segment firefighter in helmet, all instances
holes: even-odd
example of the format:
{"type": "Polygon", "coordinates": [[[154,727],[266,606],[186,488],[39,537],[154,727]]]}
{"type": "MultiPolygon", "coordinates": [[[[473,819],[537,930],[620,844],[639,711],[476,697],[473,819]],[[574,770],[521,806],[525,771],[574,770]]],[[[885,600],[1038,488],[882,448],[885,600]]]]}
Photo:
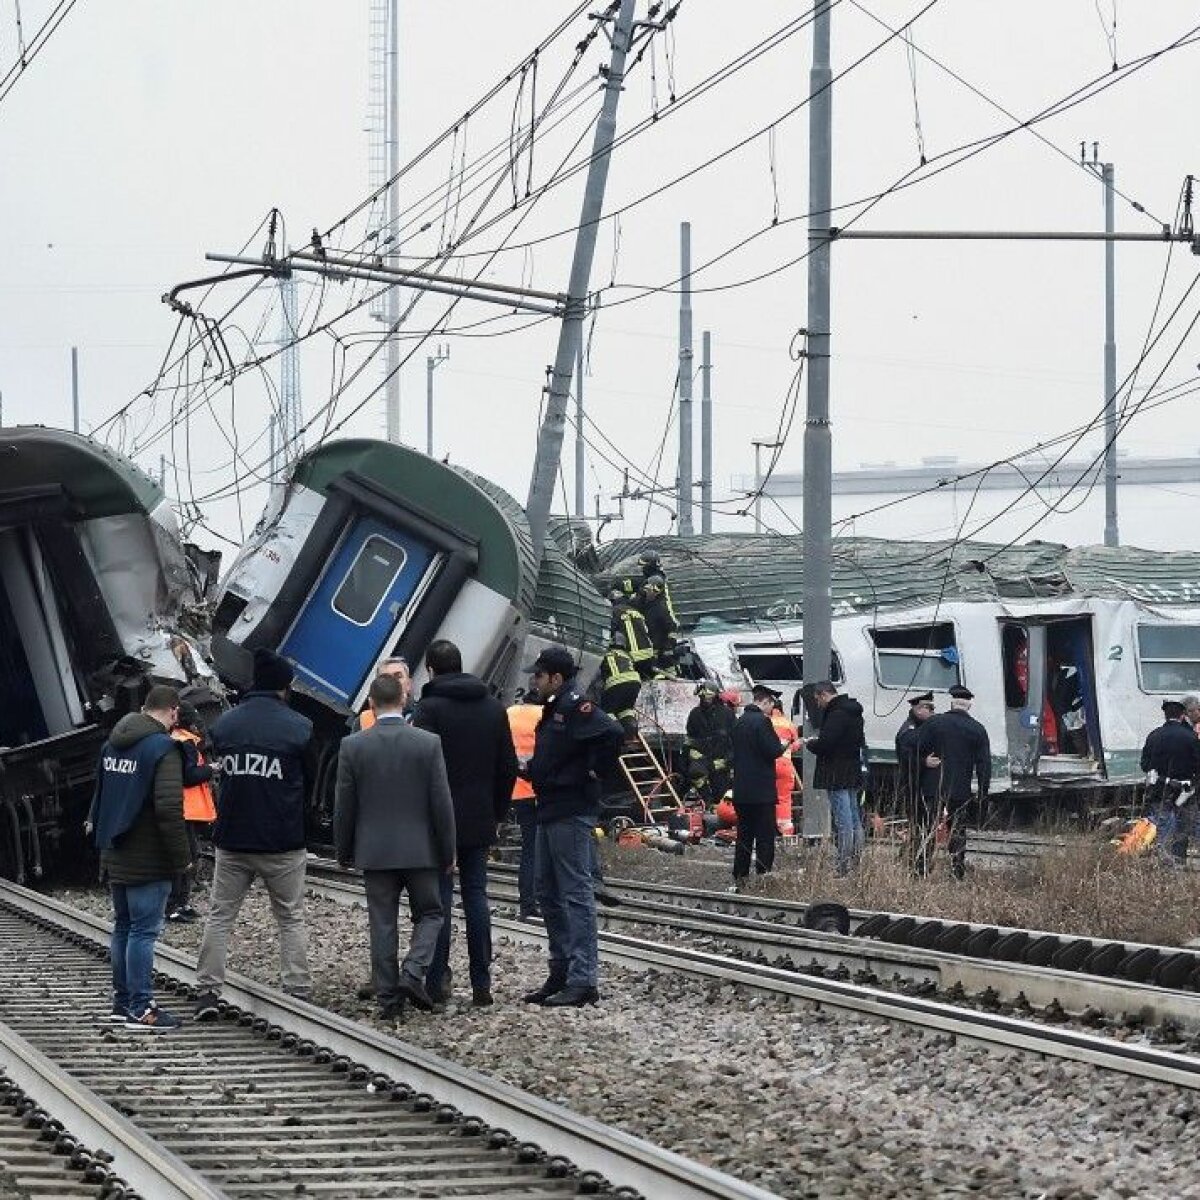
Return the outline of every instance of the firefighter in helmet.
{"type": "Polygon", "coordinates": [[[611,633],[622,635],[625,641],[625,648],[641,678],[646,679],[654,677],[656,652],[648,630],[646,619],[620,586],[616,586],[608,593],[612,606],[611,633]]]}
{"type": "Polygon", "coordinates": [[[600,664],[601,694],[601,708],[620,722],[628,741],[634,739],[638,732],[638,723],[635,708],[642,682],[641,677],[626,647],[626,637],[621,631],[611,634],[609,647],[600,664]]]}
{"type": "Polygon", "coordinates": [[[666,582],[662,575],[651,575],[645,579],[641,591],[641,606],[654,650],[659,674],[663,676],[673,676],[676,672],[676,661],[678,634],[678,622],[666,595],[666,582]]]}
{"type": "Polygon", "coordinates": [[[696,688],[697,704],[688,715],[686,724],[687,776],[690,783],[706,802],[713,803],[721,798],[730,787],[732,748],[731,738],[735,715],[727,705],[719,701],[717,684],[705,679],[696,688]]]}

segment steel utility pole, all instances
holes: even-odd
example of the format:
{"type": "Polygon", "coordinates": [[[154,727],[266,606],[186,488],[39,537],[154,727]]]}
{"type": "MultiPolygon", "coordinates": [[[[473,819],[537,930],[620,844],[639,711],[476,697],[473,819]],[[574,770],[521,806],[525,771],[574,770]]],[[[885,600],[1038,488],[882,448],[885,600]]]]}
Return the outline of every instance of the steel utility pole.
{"type": "Polygon", "coordinates": [[[678,508],[679,532],[681,536],[690,536],[694,533],[692,507],[693,473],[692,461],[693,457],[693,369],[691,286],[691,224],[685,221],[681,223],[681,278],[679,324],[679,362],[678,367],[679,401],[678,508]]]}
{"type": "Polygon", "coordinates": [[[433,457],[434,405],[434,372],[439,365],[449,359],[450,355],[449,345],[439,345],[435,354],[427,357],[427,422],[426,453],[429,457],[433,457]]]}
{"type": "Polygon", "coordinates": [[[705,330],[702,334],[702,360],[701,371],[702,387],[701,410],[701,532],[706,535],[712,532],[713,475],[712,470],[712,454],[711,333],[705,330]]]}
{"type": "MultiPolygon", "coordinates": [[[[387,263],[394,268],[399,266],[398,255],[399,184],[397,177],[400,169],[399,152],[399,0],[389,0],[388,72],[387,141],[387,166],[389,181],[386,210],[389,250],[387,263]]],[[[400,296],[398,288],[392,287],[386,292],[385,319],[388,331],[385,392],[387,437],[393,443],[400,442],[400,347],[397,328],[400,318],[400,296]]]]}
{"type": "Polygon", "coordinates": [[[575,431],[575,463],[574,474],[575,496],[574,515],[581,519],[586,516],[586,503],[584,491],[585,481],[584,398],[584,348],[582,335],[576,349],[576,365],[575,372],[576,394],[575,431]]]}
{"type": "Polygon", "coordinates": [[[71,376],[72,398],[72,410],[73,416],[72,429],[77,435],[80,431],[80,409],[78,363],[78,347],[71,346],[71,376]]]}
{"type": "MultiPolygon", "coordinates": [[[[831,637],[832,466],[830,418],[830,346],[832,139],[831,0],[816,0],[813,25],[813,59],[810,74],[809,173],[809,226],[807,304],[807,403],[804,442],[803,549],[803,675],[806,686],[822,681],[831,669],[831,637]]],[[[804,810],[804,837],[825,837],[829,828],[829,803],[827,795],[810,786],[815,773],[815,756],[805,754],[805,775],[809,783],[804,810]]]]}
{"type": "Polygon", "coordinates": [[[1104,546],[1119,547],[1117,484],[1117,444],[1115,310],[1115,172],[1113,163],[1099,163],[1098,142],[1092,144],[1092,162],[1084,161],[1084,146],[1081,145],[1081,162],[1101,180],[1104,191],[1105,225],[1105,332],[1104,355],[1105,440],[1105,509],[1104,546]]]}
{"type": "Polygon", "coordinates": [[[567,293],[567,299],[541,427],[526,508],[536,561],[540,561],[561,453],[567,407],[577,348],[581,341],[589,283],[610,160],[618,103],[623,84],[626,58],[632,41],[635,0],[621,0],[611,39],[611,58],[604,84],[604,100],[595,133],[567,293]]]}

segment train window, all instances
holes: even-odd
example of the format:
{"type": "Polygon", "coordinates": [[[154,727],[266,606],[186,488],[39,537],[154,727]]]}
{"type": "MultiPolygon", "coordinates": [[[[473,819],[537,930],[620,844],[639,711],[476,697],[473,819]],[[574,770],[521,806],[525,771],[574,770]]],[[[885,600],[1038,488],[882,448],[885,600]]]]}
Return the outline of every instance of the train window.
{"type": "Polygon", "coordinates": [[[874,645],[878,679],[882,686],[903,689],[919,688],[945,690],[962,681],[953,623],[946,622],[926,625],[869,630],[874,645]]]}
{"type": "Polygon", "coordinates": [[[1138,624],[1137,633],[1142,686],[1145,691],[1176,694],[1191,690],[1200,690],[1200,625],[1158,625],[1138,624]]]}
{"type": "MultiPolygon", "coordinates": [[[[803,662],[802,647],[800,643],[735,645],[733,649],[738,666],[743,670],[752,684],[762,681],[793,681],[798,683],[803,680],[803,662]]],[[[836,683],[842,682],[841,668],[837,655],[833,654],[831,658],[829,678],[836,683]]]]}
{"type": "Polygon", "coordinates": [[[404,565],[406,558],[404,549],[379,535],[372,535],[363,543],[333,598],[332,606],[337,613],[353,623],[362,626],[371,624],[404,565]]]}

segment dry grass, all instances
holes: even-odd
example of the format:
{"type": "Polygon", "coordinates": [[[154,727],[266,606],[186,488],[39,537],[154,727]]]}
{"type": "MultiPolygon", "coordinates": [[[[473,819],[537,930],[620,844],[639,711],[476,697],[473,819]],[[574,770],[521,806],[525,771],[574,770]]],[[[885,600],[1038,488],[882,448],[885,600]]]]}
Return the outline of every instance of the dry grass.
{"type": "MultiPolygon", "coordinates": [[[[846,879],[836,877],[829,851],[787,850],[778,855],[775,874],[750,884],[752,891],[797,901],[836,900],[852,908],[914,914],[1136,942],[1181,945],[1200,935],[1200,872],[1171,870],[1150,859],[1119,856],[1106,841],[1087,836],[1072,838],[1067,847],[1007,868],[990,865],[973,867],[963,882],[952,880],[944,852],[940,853],[931,878],[915,879],[901,860],[898,847],[888,843],[870,844],[859,872],[846,879]]],[[[695,887],[726,887],[728,882],[717,864],[732,862],[727,852],[695,848],[679,859],[652,851],[620,848],[609,854],[606,868],[613,877],[640,878],[695,887]]]]}

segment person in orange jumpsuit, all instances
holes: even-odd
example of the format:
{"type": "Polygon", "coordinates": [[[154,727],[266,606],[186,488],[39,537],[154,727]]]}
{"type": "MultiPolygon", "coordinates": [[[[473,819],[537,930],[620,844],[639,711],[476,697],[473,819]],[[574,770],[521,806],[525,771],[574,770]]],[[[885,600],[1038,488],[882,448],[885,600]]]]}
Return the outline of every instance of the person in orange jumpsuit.
{"type": "Polygon", "coordinates": [[[784,714],[778,698],[774,703],[770,720],[786,752],[775,762],[777,802],[776,807],[776,823],[780,836],[793,836],[792,796],[799,783],[793,763],[792,754],[799,736],[796,727],[784,714]]]}

